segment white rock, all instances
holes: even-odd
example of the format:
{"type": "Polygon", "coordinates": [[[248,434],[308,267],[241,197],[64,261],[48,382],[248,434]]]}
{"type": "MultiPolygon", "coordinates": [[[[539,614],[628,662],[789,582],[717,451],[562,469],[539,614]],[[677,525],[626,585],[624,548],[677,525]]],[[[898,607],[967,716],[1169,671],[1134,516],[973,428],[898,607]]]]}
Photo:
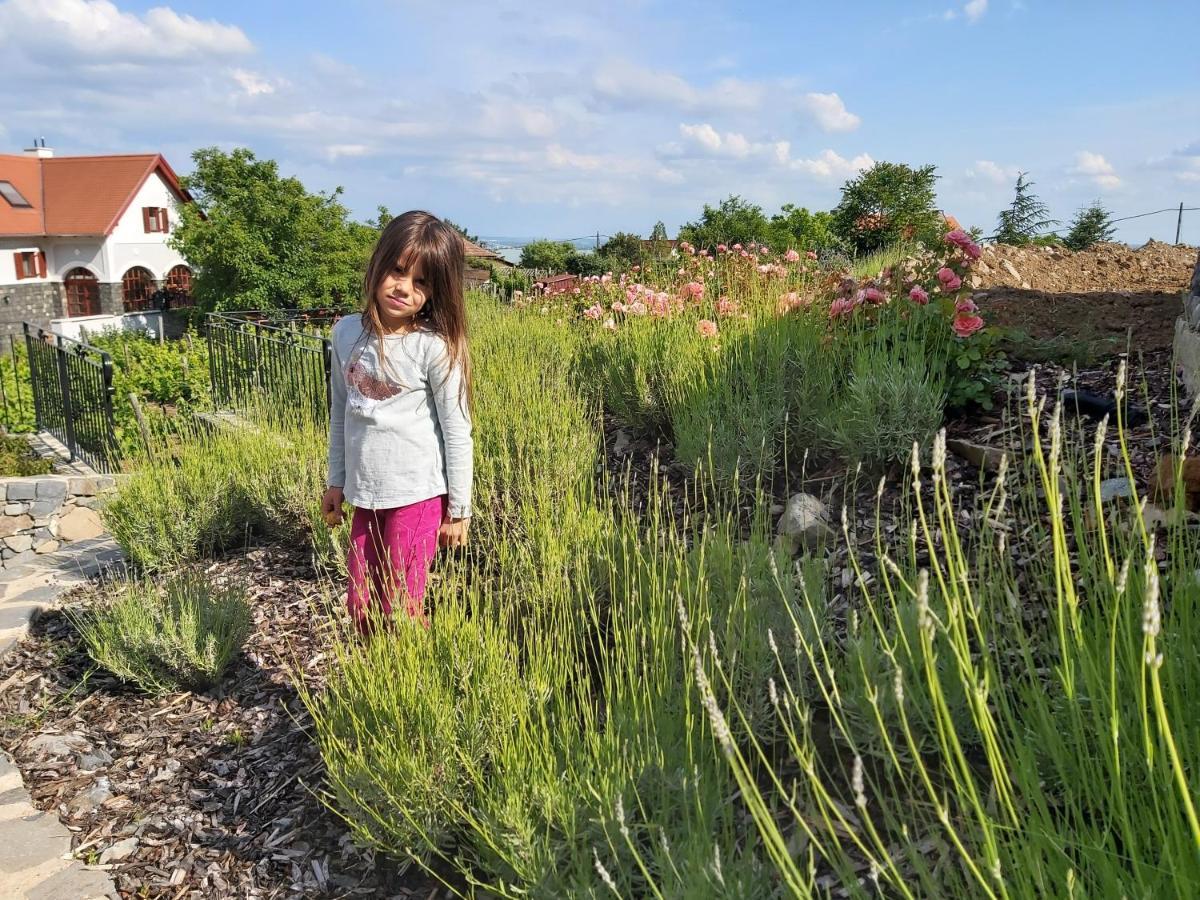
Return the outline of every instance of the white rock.
{"type": "Polygon", "coordinates": [[[91,743],[81,734],[72,732],[65,734],[54,734],[46,733],[37,735],[29,743],[29,749],[45,757],[66,757],[78,752],[84,752],[91,749],[91,743]]]}
{"type": "Polygon", "coordinates": [[[99,860],[99,865],[106,865],[110,863],[123,860],[130,856],[138,847],[139,841],[137,837],[129,837],[112,845],[101,853],[99,860]]]}
{"type": "Polygon", "coordinates": [[[111,784],[107,776],[100,776],[95,782],[91,788],[77,795],[70,803],[68,807],[71,812],[78,814],[92,812],[112,796],[111,784]]]}
{"type": "Polygon", "coordinates": [[[790,498],[777,524],[778,544],[794,553],[801,548],[812,550],[817,548],[833,534],[828,522],[828,515],[825,505],[815,496],[805,493],[797,493],[790,498]]]}
{"type": "Polygon", "coordinates": [[[1000,263],[1001,268],[1013,279],[1019,281],[1021,280],[1020,274],[1010,261],[1006,259],[1002,259],[1000,263]]]}

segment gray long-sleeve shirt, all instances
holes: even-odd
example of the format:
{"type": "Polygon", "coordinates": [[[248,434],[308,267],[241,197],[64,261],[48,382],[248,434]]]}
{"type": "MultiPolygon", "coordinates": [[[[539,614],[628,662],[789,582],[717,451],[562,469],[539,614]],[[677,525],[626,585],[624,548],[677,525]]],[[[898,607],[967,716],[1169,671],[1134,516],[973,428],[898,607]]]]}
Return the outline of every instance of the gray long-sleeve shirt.
{"type": "Polygon", "coordinates": [[[356,507],[372,509],[399,507],[448,493],[450,516],[470,517],[473,468],[473,444],[465,397],[460,397],[461,369],[449,365],[444,339],[427,330],[383,337],[386,361],[380,359],[378,338],[364,331],[360,315],[350,315],[338,321],[332,331],[331,409],[329,439],[329,486],[342,486],[346,501],[356,507]]]}

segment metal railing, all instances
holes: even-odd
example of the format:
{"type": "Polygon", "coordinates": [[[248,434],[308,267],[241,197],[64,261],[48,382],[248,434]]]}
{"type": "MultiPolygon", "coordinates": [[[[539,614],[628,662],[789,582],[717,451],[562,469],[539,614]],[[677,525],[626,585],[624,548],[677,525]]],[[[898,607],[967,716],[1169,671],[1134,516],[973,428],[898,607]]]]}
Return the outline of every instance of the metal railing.
{"type": "Polygon", "coordinates": [[[260,410],[286,412],[297,411],[313,415],[318,420],[327,419],[329,406],[329,380],[332,353],[328,327],[344,313],[330,310],[266,312],[253,310],[210,314],[205,318],[213,399],[218,405],[242,411],[260,410]]]}
{"type": "Polygon", "coordinates": [[[26,343],[35,414],[36,427],[53,435],[68,449],[72,461],[78,457],[99,472],[116,472],[120,467],[120,452],[115,433],[113,406],[113,364],[109,354],[92,346],[48,331],[27,322],[22,325],[26,343]]]}

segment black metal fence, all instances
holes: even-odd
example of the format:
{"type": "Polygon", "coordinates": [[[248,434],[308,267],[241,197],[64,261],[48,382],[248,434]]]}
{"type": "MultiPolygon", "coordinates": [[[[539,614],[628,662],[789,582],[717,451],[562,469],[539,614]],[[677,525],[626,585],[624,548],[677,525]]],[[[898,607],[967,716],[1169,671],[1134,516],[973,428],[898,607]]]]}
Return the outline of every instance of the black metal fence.
{"type": "Polygon", "coordinates": [[[278,312],[244,311],[208,314],[206,322],[213,399],[217,405],[239,410],[282,413],[299,412],[311,415],[318,420],[327,419],[329,406],[329,378],[332,355],[328,329],[342,313],[330,310],[295,310],[278,312]]]}
{"type": "Polygon", "coordinates": [[[37,429],[49,432],[65,445],[73,459],[78,458],[100,472],[116,472],[120,467],[120,450],[116,439],[113,406],[113,364],[109,354],[84,343],[52,333],[29,323],[23,323],[37,429]]]}

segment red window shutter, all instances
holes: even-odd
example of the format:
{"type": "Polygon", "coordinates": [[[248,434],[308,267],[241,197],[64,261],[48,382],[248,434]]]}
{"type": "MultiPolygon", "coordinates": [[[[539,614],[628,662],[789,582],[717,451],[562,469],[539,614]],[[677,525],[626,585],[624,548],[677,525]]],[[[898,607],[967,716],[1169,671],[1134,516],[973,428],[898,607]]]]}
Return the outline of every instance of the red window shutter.
{"type": "Polygon", "coordinates": [[[158,217],[159,231],[165,233],[168,231],[168,217],[166,208],[159,208],[157,211],[158,217]]]}
{"type": "Polygon", "coordinates": [[[14,264],[17,280],[21,280],[25,278],[24,272],[23,255],[19,252],[14,252],[14,264]]]}
{"type": "Polygon", "coordinates": [[[144,230],[147,234],[152,231],[151,222],[151,215],[152,209],[148,207],[144,207],[142,210],[143,214],[143,220],[144,230]]]}
{"type": "Polygon", "coordinates": [[[37,265],[38,277],[43,278],[47,277],[47,266],[46,255],[44,251],[37,253],[37,265]]]}

